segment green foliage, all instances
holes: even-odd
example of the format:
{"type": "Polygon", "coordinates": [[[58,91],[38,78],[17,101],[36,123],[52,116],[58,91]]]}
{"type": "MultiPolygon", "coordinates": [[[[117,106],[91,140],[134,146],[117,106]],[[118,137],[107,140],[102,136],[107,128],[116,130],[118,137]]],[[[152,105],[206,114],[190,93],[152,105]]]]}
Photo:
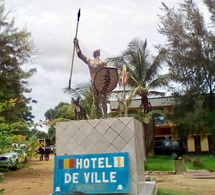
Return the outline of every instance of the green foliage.
{"type": "Polygon", "coordinates": [[[147,171],[175,171],[175,167],[174,160],[169,156],[154,156],[152,157],[147,157],[147,161],[146,168],[147,171]]]}
{"type": "Polygon", "coordinates": [[[169,80],[170,76],[169,74],[164,75],[160,75],[160,72],[162,69],[161,65],[164,59],[165,53],[164,51],[160,51],[157,56],[150,55],[147,49],[147,41],[145,40],[144,42],[138,39],[133,39],[128,45],[128,49],[126,50],[120,55],[112,58],[108,58],[108,62],[113,64],[118,70],[122,69],[122,65],[126,64],[128,79],[127,85],[133,89],[131,93],[130,98],[137,96],[142,96],[143,94],[148,95],[148,93],[157,95],[160,93],[156,91],[151,91],[157,87],[166,85],[169,80]]]}
{"type": "MultiPolygon", "coordinates": [[[[4,189],[0,189],[0,194],[3,194],[4,193],[4,189]]],[[[1,181],[0,180],[0,182],[1,182],[1,181]]]]}
{"type": "Polygon", "coordinates": [[[71,105],[67,103],[61,102],[53,109],[52,108],[48,110],[45,112],[45,116],[46,120],[51,121],[58,118],[72,119],[73,115],[71,111],[71,105]]]}
{"type": "MultiPolygon", "coordinates": [[[[74,107],[70,104],[62,102],[61,102],[53,109],[48,109],[45,113],[46,122],[44,123],[49,126],[47,138],[49,138],[52,144],[53,143],[55,142],[55,126],[57,122],[69,121],[74,118],[74,107]]],[[[38,136],[42,134],[41,133],[39,134],[37,130],[37,134],[38,136]]],[[[46,138],[46,136],[44,137],[40,137],[42,138],[46,138]]]]}
{"type": "Polygon", "coordinates": [[[191,162],[191,160],[190,156],[186,155],[182,156],[182,158],[183,162],[187,163],[191,162]]]}
{"type": "Polygon", "coordinates": [[[144,113],[144,110],[140,109],[142,110],[138,110],[134,111],[130,114],[128,115],[131,117],[133,117],[142,122],[145,124],[149,124],[152,119],[153,115],[156,114],[162,114],[164,113],[160,110],[153,110],[147,113],[144,113]]]}
{"type": "MultiPolygon", "coordinates": [[[[14,19],[9,19],[10,12],[5,13],[4,7],[4,3],[2,0],[0,3],[0,72],[0,153],[6,152],[11,149],[15,149],[11,144],[18,139],[13,139],[15,134],[19,134],[26,135],[29,133],[29,125],[33,120],[34,117],[31,112],[31,107],[28,106],[32,98],[26,98],[23,93],[29,93],[32,91],[28,88],[28,84],[27,80],[32,76],[36,69],[32,69],[22,68],[23,65],[30,61],[31,56],[34,52],[34,47],[33,43],[30,39],[32,35],[25,29],[21,30],[15,27],[15,23],[14,19]]],[[[17,151],[21,154],[24,150],[28,151],[27,148],[21,148],[17,148],[17,151]]],[[[1,182],[4,174],[0,173],[0,182],[1,182]]],[[[3,194],[4,189],[0,189],[0,194],[3,194]]],[[[21,141],[27,144],[23,137],[21,141]]],[[[28,152],[29,156],[34,153],[28,152]]],[[[18,136],[20,139],[22,138],[18,136]]]]}
{"type": "Polygon", "coordinates": [[[165,14],[160,17],[161,24],[159,30],[159,32],[167,37],[168,43],[164,47],[160,47],[167,52],[166,59],[167,63],[175,81],[180,83],[182,86],[181,88],[182,92],[192,89],[198,93],[213,93],[214,89],[214,83],[213,81],[215,77],[214,67],[214,63],[215,55],[213,51],[214,49],[214,43],[215,38],[213,33],[208,29],[203,16],[196,5],[193,1],[188,1],[184,0],[179,5],[179,9],[170,8],[163,3],[163,10],[165,14]]]}
{"type": "MultiPolygon", "coordinates": [[[[172,88],[174,94],[177,99],[177,105],[174,110],[174,113],[168,118],[177,125],[177,132],[182,139],[186,139],[187,134],[202,134],[211,133],[214,137],[215,133],[215,123],[214,119],[215,107],[215,68],[214,70],[215,62],[215,55],[214,51],[215,47],[215,33],[211,25],[205,23],[204,15],[201,14],[196,4],[192,1],[185,0],[180,3],[178,8],[170,8],[163,3],[163,9],[164,15],[160,16],[161,24],[159,28],[159,32],[167,37],[168,44],[164,46],[159,46],[162,51],[165,50],[166,54],[165,58],[173,80],[179,85],[176,87],[172,88]]],[[[214,2],[210,0],[206,0],[203,2],[207,5],[208,9],[212,14],[210,18],[214,26],[214,2]]]]}
{"type": "Polygon", "coordinates": [[[24,97],[24,93],[28,93],[31,91],[28,87],[28,83],[27,81],[34,73],[37,69],[29,69],[21,67],[32,59],[30,59],[34,52],[34,47],[33,43],[30,39],[32,35],[25,29],[19,29],[15,27],[15,23],[14,19],[9,19],[9,13],[5,13],[3,1],[0,4],[0,54],[0,105],[0,122],[4,122],[3,126],[5,126],[4,129],[7,128],[13,129],[15,133],[20,134],[24,133],[25,134],[28,132],[27,123],[32,122],[33,116],[31,112],[31,109],[28,105],[32,99],[24,97]],[[13,104],[12,106],[7,104],[13,104]]]}
{"type": "Polygon", "coordinates": [[[55,143],[55,127],[54,126],[50,126],[48,130],[48,138],[49,138],[51,143],[55,143]]]}
{"type": "Polygon", "coordinates": [[[37,125],[33,127],[35,128],[32,128],[27,137],[27,138],[36,137],[39,139],[48,139],[49,138],[47,133],[43,131],[37,130],[37,126],[37,125]]]}
{"type": "Polygon", "coordinates": [[[169,189],[159,188],[158,189],[157,195],[167,195],[165,194],[172,195],[192,195],[190,194],[195,195],[196,193],[191,190],[187,189],[186,190],[182,190],[178,191],[169,189]]]}

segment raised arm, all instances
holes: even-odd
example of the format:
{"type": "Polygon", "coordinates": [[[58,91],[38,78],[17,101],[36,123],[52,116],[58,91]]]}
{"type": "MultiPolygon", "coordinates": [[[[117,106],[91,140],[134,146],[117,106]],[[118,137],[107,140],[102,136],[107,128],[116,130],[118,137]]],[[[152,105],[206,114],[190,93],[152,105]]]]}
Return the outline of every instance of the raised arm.
{"type": "Polygon", "coordinates": [[[78,57],[87,64],[88,64],[87,57],[84,55],[82,53],[79,46],[79,42],[77,38],[74,38],[74,42],[73,40],[75,46],[78,57]]]}

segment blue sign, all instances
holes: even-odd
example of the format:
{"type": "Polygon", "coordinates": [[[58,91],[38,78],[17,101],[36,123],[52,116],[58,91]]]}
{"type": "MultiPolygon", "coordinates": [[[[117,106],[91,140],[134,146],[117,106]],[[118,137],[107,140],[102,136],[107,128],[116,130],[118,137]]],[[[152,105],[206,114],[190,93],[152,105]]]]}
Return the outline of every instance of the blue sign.
{"type": "Polygon", "coordinates": [[[87,194],[110,193],[130,193],[129,172],[129,162],[128,153],[103,153],[101,154],[94,154],[74,155],[56,156],[54,164],[54,179],[53,194],[71,194],[76,192],[82,192],[87,194]]]}

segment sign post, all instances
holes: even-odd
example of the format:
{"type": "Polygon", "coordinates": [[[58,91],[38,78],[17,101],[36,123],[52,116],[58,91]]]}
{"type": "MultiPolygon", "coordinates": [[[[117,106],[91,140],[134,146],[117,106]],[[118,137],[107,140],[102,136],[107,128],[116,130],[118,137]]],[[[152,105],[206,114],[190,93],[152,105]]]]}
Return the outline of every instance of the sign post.
{"type": "Polygon", "coordinates": [[[55,157],[54,174],[54,179],[53,194],[69,194],[76,193],[80,192],[88,194],[93,194],[116,193],[130,193],[129,172],[129,160],[128,153],[103,153],[101,154],[91,154],[73,155],[57,156],[55,157]]]}

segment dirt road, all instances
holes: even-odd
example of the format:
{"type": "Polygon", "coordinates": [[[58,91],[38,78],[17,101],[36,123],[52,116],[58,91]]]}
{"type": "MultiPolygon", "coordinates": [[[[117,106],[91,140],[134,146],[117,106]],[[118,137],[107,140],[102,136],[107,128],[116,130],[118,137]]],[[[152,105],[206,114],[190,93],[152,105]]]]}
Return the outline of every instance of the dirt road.
{"type": "MultiPolygon", "coordinates": [[[[4,181],[0,185],[0,189],[3,188],[5,189],[4,195],[48,195],[52,194],[53,180],[53,175],[54,157],[52,154],[49,161],[30,160],[29,162],[30,170],[24,169],[20,169],[16,171],[6,172],[4,181]]],[[[151,178],[156,179],[158,188],[162,188],[171,189],[181,191],[185,190],[188,194],[203,195],[215,195],[215,179],[193,179],[185,178],[184,173],[179,173],[175,175],[151,175],[151,178]]]]}
{"type": "Polygon", "coordinates": [[[52,194],[53,178],[54,156],[55,155],[50,155],[50,160],[48,161],[40,161],[36,159],[34,160],[29,160],[28,165],[29,163],[30,169],[30,170],[24,168],[16,171],[12,171],[5,173],[4,181],[0,184],[0,189],[5,189],[4,194],[5,195],[47,195],[52,194]]]}

